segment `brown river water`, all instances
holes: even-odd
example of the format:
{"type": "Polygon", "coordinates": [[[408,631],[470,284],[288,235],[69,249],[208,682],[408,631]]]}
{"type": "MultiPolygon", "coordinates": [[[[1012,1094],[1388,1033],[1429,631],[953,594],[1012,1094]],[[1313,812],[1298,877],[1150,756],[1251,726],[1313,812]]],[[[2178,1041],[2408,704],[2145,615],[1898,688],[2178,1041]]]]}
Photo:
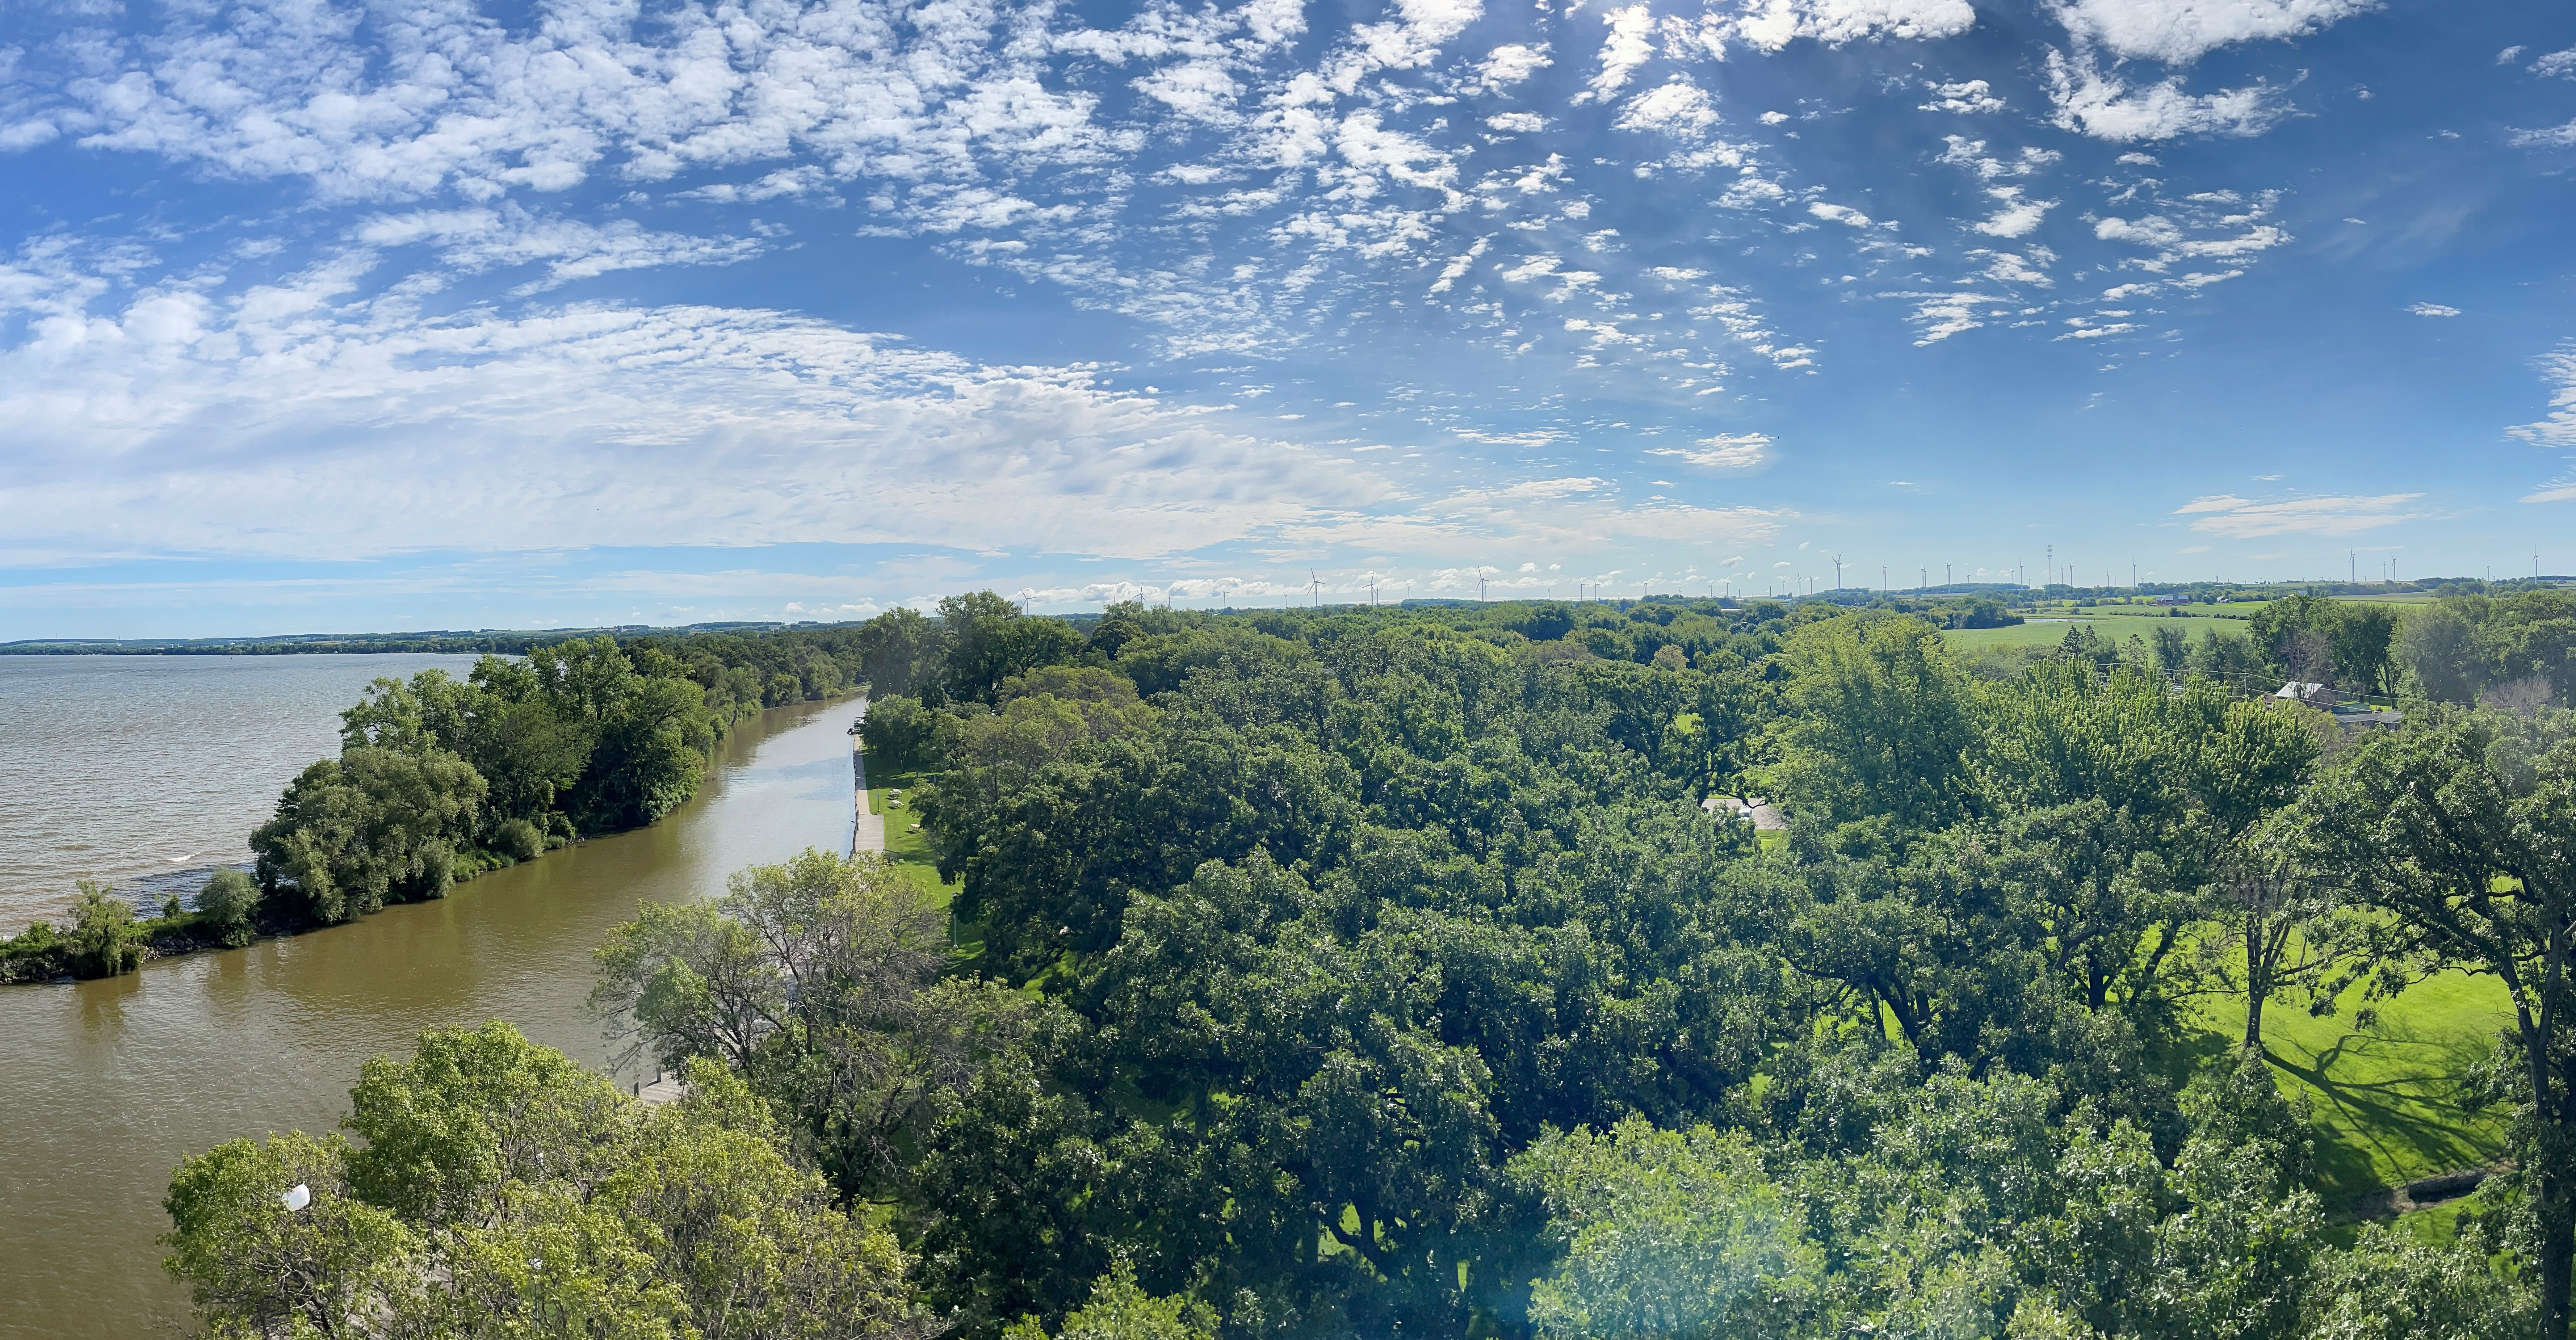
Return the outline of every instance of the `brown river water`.
{"type": "MultiPolygon", "coordinates": [[[[584,1008],[591,948],[642,900],[676,901],[719,893],[727,874],[746,865],[779,861],[809,845],[846,851],[851,825],[850,702],[778,708],[736,730],[697,798],[653,828],[594,841],[467,882],[445,901],[395,907],[350,925],[230,951],[158,961],[126,977],[68,985],[0,987],[0,1337],[95,1338],[182,1334],[186,1299],[160,1269],[161,1197],[179,1159],[234,1136],[335,1126],[363,1060],[405,1048],[420,1029],[504,1019],[587,1062],[605,1064],[610,1049],[584,1008]]],[[[119,783],[151,789],[172,773],[222,762],[177,754],[119,783]]],[[[0,850],[30,840],[13,822],[29,801],[21,794],[1,816],[0,850]]],[[[220,686],[192,695],[185,711],[219,716],[226,709],[220,686]]],[[[329,714],[355,694],[323,705],[322,739],[331,738],[329,714]]]]}

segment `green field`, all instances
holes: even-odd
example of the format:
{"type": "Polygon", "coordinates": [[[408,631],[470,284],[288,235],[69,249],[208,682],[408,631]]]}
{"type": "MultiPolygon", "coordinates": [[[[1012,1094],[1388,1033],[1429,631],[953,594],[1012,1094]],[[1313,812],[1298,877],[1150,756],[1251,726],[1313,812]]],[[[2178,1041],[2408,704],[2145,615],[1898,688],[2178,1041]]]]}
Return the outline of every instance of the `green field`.
{"type": "MultiPolygon", "coordinates": [[[[2159,608],[2149,605],[2097,605],[2079,612],[2063,604],[2021,611],[2029,622],[2005,628],[1943,630],[1946,644],[1963,651],[2056,645],[2073,623],[2091,624],[2102,637],[2124,642],[2131,634],[2146,639],[2149,628],[2174,620],[2177,608],[2187,620],[2225,620],[2239,627],[2269,602],[2245,601],[2220,606],[2198,605],[2159,608]]],[[[2432,603],[2434,597],[2420,592],[2387,596],[2341,597],[2335,598],[2396,606],[2402,616],[2432,603]]],[[[2188,624],[2193,637],[2203,636],[2204,624],[2188,624]]]]}

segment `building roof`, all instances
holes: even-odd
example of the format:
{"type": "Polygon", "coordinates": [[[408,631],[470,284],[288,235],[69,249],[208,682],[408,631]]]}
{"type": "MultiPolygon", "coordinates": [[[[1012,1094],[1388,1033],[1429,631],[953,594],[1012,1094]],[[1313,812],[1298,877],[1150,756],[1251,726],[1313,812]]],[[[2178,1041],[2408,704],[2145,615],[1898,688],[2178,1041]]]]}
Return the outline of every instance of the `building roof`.
{"type": "Polygon", "coordinates": [[[1760,831],[1785,830],[1788,826],[1784,813],[1762,798],[1746,798],[1718,795],[1703,800],[1702,808],[1711,814],[1751,823],[1760,831]]]}

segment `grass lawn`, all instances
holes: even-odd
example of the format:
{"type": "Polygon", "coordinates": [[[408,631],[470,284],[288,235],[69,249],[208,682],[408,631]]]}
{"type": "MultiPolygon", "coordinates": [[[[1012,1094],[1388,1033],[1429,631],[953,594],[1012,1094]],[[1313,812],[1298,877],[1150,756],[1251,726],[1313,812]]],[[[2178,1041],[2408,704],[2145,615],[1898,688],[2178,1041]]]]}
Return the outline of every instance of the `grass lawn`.
{"type": "MultiPolygon", "coordinates": [[[[2450,973],[2421,984],[2380,1005],[2372,1028],[2355,1029],[2352,1018],[2361,1005],[2359,986],[2338,1001],[2338,1015],[2317,1019],[2297,1004],[2276,1004],[2265,1012],[2264,1043],[2285,1094],[2308,1101],[2316,1130],[2320,1193],[2331,1216],[2350,1217],[2366,1194],[2417,1178],[2490,1164],[2502,1157],[2503,1142],[2498,1114],[2469,1112],[2460,1103],[2459,1076],[2490,1049],[2510,1013],[2504,990],[2493,978],[2450,973]]],[[[2221,1056],[2242,1032],[2242,997],[2204,1000],[2195,1020],[2201,1030],[2186,1046],[2197,1055],[2221,1056]]],[[[2460,1207],[2450,1203],[2410,1216],[2410,1228],[2445,1229],[2460,1207]]]]}
{"type": "Polygon", "coordinates": [[[894,771],[871,765],[868,770],[870,812],[885,817],[887,855],[943,907],[956,893],[959,885],[940,881],[931,845],[926,834],[918,830],[909,799],[920,782],[931,780],[932,774],[894,771]]]}

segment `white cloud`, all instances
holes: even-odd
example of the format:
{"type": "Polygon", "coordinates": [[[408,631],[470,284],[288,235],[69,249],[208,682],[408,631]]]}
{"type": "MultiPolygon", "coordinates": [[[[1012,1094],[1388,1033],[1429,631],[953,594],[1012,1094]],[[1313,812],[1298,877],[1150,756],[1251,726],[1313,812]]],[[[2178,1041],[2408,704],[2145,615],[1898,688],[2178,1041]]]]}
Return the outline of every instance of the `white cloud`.
{"type": "Polygon", "coordinates": [[[2345,535],[2396,524],[2428,515],[2408,507],[2423,496],[2414,492],[2365,497],[2355,496],[2322,497],[2258,503],[2229,495],[2199,498],[2176,510],[2177,515],[2200,514],[2191,525],[2192,530],[2240,539],[2292,534],[2345,535]]]}
{"type": "Polygon", "coordinates": [[[1836,46],[1865,38],[1890,38],[1898,40],[1934,40],[1963,34],[1974,26],[1974,12],[1964,0],[1748,0],[1734,24],[1735,34],[1748,44],[1765,51],[1777,51],[1802,37],[1836,46]]]}
{"type": "Polygon", "coordinates": [[[1616,123],[1620,129],[1635,131],[1654,131],[1683,136],[1698,136],[1719,122],[1719,115],[1705,92],[1686,79],[1678,78],[1632,99],[1623,109],[1616,123]]]}
{"type": "Polygon", "coordinates": [[[2005,100],[1994,94],[1985,80],[1979,79],[1953,83],[1927,81],[1925,86],[1934,94],[1934,100],[1921,105],[1919,110],[1967,114],[1978,114],[2002,111],[2007,107],[2005,100]]]}
{"type": "Polygon", "coordinates": [[[2428,302],[2418,302],[2407,306],[2405,310],[2416,315],[2426,317],[2455,317],[2461,315],[2461,308],[2428,302]]]}
{"type": "Polygon", "coordinates": [[[425,317],[403,285],[360,298],[368,261],[356,256],[226,296],[158,289],[70,321],[44,320],[0,354],[0,453],[14,476],[0,496],[0,529],[17,549],[65,557],[182,552],[341,560],[409,551],[886,541],[1147,557],[1259,535],[1323,511],[1380,505],[1391,492],[1376,475],[1237,427],[1225,414],[1104,390],[1088,368],[996,367],[811,320],[763,310],[585,305],[425,317]]]}
{"type": "Polygon", "coordinates": [[[2195,134],[2247,136],[2263,133],[2290,112],[2270,87],[2262,84],[2204,95],[2185,94],[2177,77],[2140,87],[2098,67],[2089,53],[2079,52],[2073,58],[2052,49],[2047,58],[2048,86],[2054,110],[2052,120],[2060,128],[2115,142],[2157,141],[2195,134]]]}
{"type": "Polygon", "coordinates": [[[2506,47],[2499,52],[2494,63],[2500,66],[2514,63],[2522,52],[2527,49],[2524,45],[2518,44],[2506,47]]]}
{"type": "Polygon", "coordinates": [[[1478,74],[1487,85],[1497,88],[1508,87],[1519,83],[1552,64],[1547,43],[1533,44],[1508,44],[1494,48],[1478,67],[1478,74]]]}
{"type": "Polygon", "coordinates": [[[2550,413],[2540,421],[2513,427],[2509,431],[2518,438],[2542,446],[2576,448],[2576,344],[2555,351],[2537,361],[2544,376],[2555,383],[2550,413]]]}
{"type": "Polygon", "coordinates": [[[1544,131],[1549,124],[1547,118],[1537,113],[1517,112],[1498,114],[1487,118],[1486,124],[1489,128],[1501,133],[1536,133],[1544,131]]]}
{"type": "Polygon", "coordinates": [[[2291,38],[2316,32],[2342,19],[2379,8],[2377,0],[2064,0],[2055,13],[2079,42],[2093,43],[2125,59],[2148,59],[2184,66],[2217,47],[2248,41],[2291,38]]]}
{"type": "Polygon", "coordinates": [[[2056,206],[2057,200],[2025,200],[2020,187],[2005,187],[1989,188],[1988,194],[1998,202],[1997,211],[1989,218],[1974,225],[1975,232],[2003,238],[2020,238],[2036,230],[2044,219],[2046,211],[2056,206]]]}
{"type": "Polygon", "coordinates": [[[1768,461],[1773,438],[1763,433],[1723,434],[1698,440],[1692,448],[1660,448],[1649,450],[1647,455],[1677,458],[1688,464],[1708,469],[1737,470],[1754,468],[1768,461]]]}
{"type": "Polygon", "coordinates": [[[1891,228],[1895,226],[1893,222],[1882,225],[1863,212],[1852,207],[1822,201],[1810,202],[1808,212],[1812,217],[1829,222],[1837,223],[1858,229],[1870,229],[1883,226],[1891,228]]]}
{"type": "Polygon", "coordinates": [[[750,258],[765,249],[759,241],[733,238],[709,239],[646,230],[631,220],[614,220],[604,228],[567,218],[536,216],[513,204],[502,208],[418,212],[369,218],[356,226],[355,237],[371,247],[387,248],[426,243],[437,247],[442,259],[462,270],[477,271],[545,262],[546,277],[522,286],[520,292],[531,293],[611,272],[676,264],[724,265],[750,258]]]}
{"type": "Polygon", "coordinates": [[[2557,77],[2576,78],[2576,47],[2543,55],[2534,61],[2531,67],[2532,73],[2545,77],[2557,77]]]}
{"type": "Polygon", "coordinates": [[[1954,335],[1984,326],[1982,317],[2013,308],[2016,301],[2007,296],[1997,296],[1971,291],[1954,292],[1886,292],[1876,296],[1913,301],[1915,305],[1907,319],[1919,328],[1920,334],[1914,342],[1918,347],[1940,342],[1954,335]]]}
{"type": "Polygon", "coordinates": [[[2006,252],[1982,249],[1967,252],[1967,259],[1987,261],[1984,277],[2004,283],[2017,283],[2045,287],[2052,287],[2054,282],[2044,268],[2055,261],[2054,253],[2043,247],[2031,247],[2022,252],[2006,252]]]}
{"type": "Polygon", "coordinates": [[[1636,69],[1644,64],[1653,54],[1652,35],[1656,25],[1651,8],[1644,4],[1633,4],[1608,10],[1602,17],[1610,30],[1599,52],[1600,69],[1577,101],[1606,99],[1625,86],[1636,69]]]}
{"type": "Polygon", "coordinates": [[[2509,142],[2516,147],[2535,148],[2553,148],[2576,147],[2576,119],[2559,126],[2534,130],[2517,130],[2510,135],[2509,142]]]}
{"type": "Polygon", "coordinates": [[[2150,217],[2132,221],[2111,216],[2097,221],[2095,235],[2103,240],[2127,242],[2142,246],[2161,248],[2173,246],[2182,239],[2182,230],[2166,218],[2150,217]]]}
{"type": "MultiPolygon", "coordinates": [[[[2178,262],[2192,259],[2242,260],[2290,242],[2290,234],[2277,225],[2264,222],[2277,198],[2268,191],[2249,205],[2230,192],[2203,194],[2167,204],[2167,212],[2129,219],[2111,215],[2095,221],[2096,238],[2136,246],[2150,254],[2125,260],[2125,265],[2162,275],[2178,262]]],[[[2236,277],[2242,270],[2186,274],[2168,281],[2190,289],[2236,277]]]]}

